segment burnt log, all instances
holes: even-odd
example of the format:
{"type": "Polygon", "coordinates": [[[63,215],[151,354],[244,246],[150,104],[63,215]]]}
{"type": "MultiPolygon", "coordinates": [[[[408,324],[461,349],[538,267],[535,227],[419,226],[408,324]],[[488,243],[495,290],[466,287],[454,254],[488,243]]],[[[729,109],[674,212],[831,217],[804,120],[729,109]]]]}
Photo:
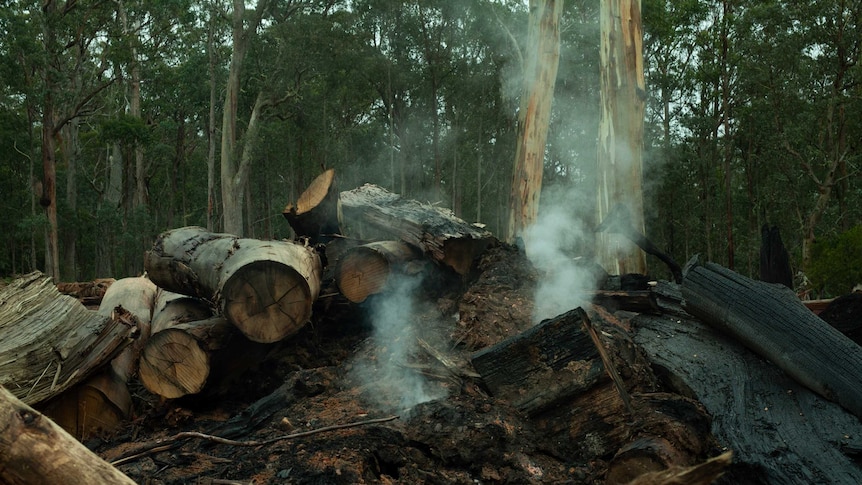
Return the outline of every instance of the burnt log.
{"type": "Polygon", "coordinates": [[[386,240],[399,239],[418,248],[438,262],[453,269],[459,275],[467,275],[474,267],[475,260],[495,239],[491,233],[477,225],[468,223],[458,217],[450,210],[404,198],[375,185],[367,184],[354,190],[341,192],[339,199],[339,223],[346,235],[367,240],[386,240]]]}
{"type": "Polygon", "coordinates": [[[793,292],[784,286],[756,281],[713,263],[700,264],[696,257],[687,266],[682,286],[683,306],[686,311],[736,339],[759,355],[768,359],[794,379],[827,399],[837,402],[858,417],[862,418],[862,347],[812,313],[801,303],[793,292]]]}
{"type": "Polygon", "coordinates": [[[6,387],[17,397],[27,404],[35,404],[56,396],[90,376],[93,372],[109,362],[120,350],[131,342],[134,322],[124,313],[106,317],[86,308],[76,299],[59,293],[50,278],[37,271],[16,280],[0,290],[0,384],[6,387]]]}
{"type": "Polygon", "coordinates": [[[721,483],[777,484],[782,483],[814,483],[851,484],[862,483],[862,471],[853,450],[861,449],[862,424],[858,418],[838,405],[825,399],[803,386],[781,370],[746,348],[734,337],[689,315],[681,307],[671,312],[673,291],[664,289],[662,307],[668,309],[665,315],[639,314],[632,319],[633,339],[647,355],[665,387],[698,401],[712,417],[711,430],[718,445],[734,450],[734,462],[721,483]]]}
{"type": "Polygon", "coordinates": [[[852,293],[838,297],[830,301],[826,307],[819,313],[819,317],[831,325],[856,343],[862,345],[862,291],[856,291],[852,293]]]}
{"type": "Polygon", "coordinates": [[[11,485],[33,485],[46,484],[88,485],[96,483],[135,484],[132,480],[96,455],[52,421],[18,399],[0,385],[0,483],[11,485]]]}
{"type": "Polygon", "coordinates": [[[241,238],[232,235],[211,233],[200,227],[184,227],[163,233],[145,257],[145,267],[151,279],[159,286],[170,291],[195,296],[212,302],[227,319],[252,341],[267,343],[278,341],[295,333],[310,320],[313,303],[320,291],[321,263],[316,251],[306,246],[288,241],[269,241],[241,238]]]}
{"type": "Polygon", "coordinates": [[[513,336],[493,346],[474,352],[471,357],[471,363],[493,395],[509,402],[523,412],[534,414],[590,388],[604,376],[604,365],[589,334],[584,328],[585,313],[580,307],[545,321],[519,334],[513,336]]]}

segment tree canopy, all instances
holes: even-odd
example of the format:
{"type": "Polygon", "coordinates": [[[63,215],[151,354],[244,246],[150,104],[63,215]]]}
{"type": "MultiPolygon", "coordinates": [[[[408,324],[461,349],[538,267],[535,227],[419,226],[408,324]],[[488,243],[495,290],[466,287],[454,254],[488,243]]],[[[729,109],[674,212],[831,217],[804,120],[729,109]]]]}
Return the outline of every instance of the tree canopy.
{"type": "MultiPolygon", "coordinates": [[[[336,168],[342,189],[372,182],[417,200],[447,206],[467,221],[480,221],[501,238],[506,229],[529,15],[525,2],[510,0],[305,0],[244,2],[181,0],[93,2],[9,0],[0,7],[0,231],[4,240],[0,269],[2,276],[47,268],[46,240],[56,237],[59,278],[68,280],[141,273],[144,252],[164,229],[193,224],[224,231],[227,206],[231,231],[262,238],[292,237],[280,213],[324,168],[336,168]],[[225,179],[225,167],[239,168],[247,162],[247,174],[225,179]],[[232,69],[239,43],[246,45],[241,67],[232,69]],[[44,167],[56,168],[56,182],[48,179],[44,167]],[[56,236],[49,209],[56,207],[56,236]],[[235,191],[224,191],[226,182],[238,184],[235,191]]],[[[769,1],[725,0],[642,0],[646,102],[643,168],[646,235],[680,262],[697,253],[756,277],[761,225],[779,225],[800,285],[804,274],[817,291],[840,294],[846,281],[862,281],[862,270],[823,259],[847,252],[823,249],[852,244],[862,220],[862,45],[862,3],[857,0],[769,1]],[[838,286],[823,268],[846,268],[838,286]]],[[[594,2],[566,1],[560,24],[560,60],[544,160],[544,191],[569,194],[562,200],[542,195],[541,206],[569,204],[573,227],[593,228],[600,102],[599,5],[594,2]]],[[[589,237],[569,241],[571,256],[593,253],[589,237]]],[[[649,262],[656,277],[668,277],[659,263],[649,262]]]]}

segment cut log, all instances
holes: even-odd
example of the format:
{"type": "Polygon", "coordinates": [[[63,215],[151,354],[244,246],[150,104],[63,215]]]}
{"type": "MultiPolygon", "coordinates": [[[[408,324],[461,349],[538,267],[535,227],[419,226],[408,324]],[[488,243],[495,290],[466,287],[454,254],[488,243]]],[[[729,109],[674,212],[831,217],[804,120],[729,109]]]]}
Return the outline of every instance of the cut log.
{"type": "Polygon", "coordinates": [[[473,224],[468,223],[459,218],[450,210],[403,198],[376,185],[367,184],[354,190],[341,192],[339,199],[339,222],[345,234],[365,240],[398,239],[417,247],[437,261],[451,268],[460,275],[467,275],[474,266],[474,261],[495,239],[491,233],[473,224]]]}
{"type": "Polygon", "coordinates": [[[119,354],[111,363],[112,372],[123,382],[128,382],[129,378],[136,373],[138,357],[150,334],[150,324],[157,292],[157,287],[151,280],[145,277],[130,277],[121,279],[112,284],[105,294],[98,310],[99,314],[109,316],[115,313],[118,307],[124,309],[134,316],[138,327],[137,339],[119,354]]]}
{"type": "Polygon", "coordinates": [[[687,264],[682,287],[685,310],[733,337],[758,354],[768,359],[796,380],[817,393],[840,404],[862,419],[862,348],[847,337],[805,308],[793,292],[784,286],[756,281],[713,263],[700,264],[696,257],[687,264]]]}
{"type": "Polygon", "coordinates": [[[151,279],[159,286],[170,291],[199,297],[213,302],[226,318],[251,340],[264,343],[278,341],[296,332],[309,321],[313,304],[320,290],[321,265],[319,257],[311,248],[288,241],[267,241],[239,238],[233,235],[211,233],[200,227],[184,227],[163,233],[145,257],[145,267],[151,279]]]}
{"type": "Polygon", "coordinates": [[[335,169],[328,169],[318,176],[300,196],[295,204],[288,204],[283,211],[283,215],[287,220],[297,237],[303,236],[308,237],[313,244],[329,242],[335,234],[340,234],[337,215],[338,193],[334,185],[335,169]]]}
{"type": "MultiPolygon", "coordinates": [[[[731,336],[684,313],[680,310],[671,316],[639,315],[633,318],[634,340],[647,354],[666,386],[695,399],[704,406],[712,417],[711,431],[719,445],[734,450],[734,464],[730,466],[723,483],[826,483],[846,485],[862,483],[862,469],[851,451],[859,448],[862,424],[858,418],[837,404],[827,401],[795,381],[778,368],[745,348],[731,336]]],[[[671,298],[664,298],[664,305],[671,306],[671,298]]]]}
{"type": "Polygon", "coordinates": [[[205,320],[213,316],[213,311],[209,304],[204,300],[194,297],[160,289],[156,298],[151,326],[151,332],[154,334],[172,326],[183,323],[205,320]]]}
{"type": "Polygon", "coordinates": [[[335,278],[338,288],[347,299],[355,303],[361,303],[369,296],[383,291],[392,274],[398,272],[410,274],[416,272],[420,263],[416,262],[421,256],[420,251],[414,247],[401,241],[379,241],[352,248],[339,258],[335,278]]]}
{"type": "Polygon", "coordinates": [[[483,381],[494,396],[507,401],[519,409],[529,414],[536,413],[591,387],[604,376],[604,365],[590,336],[584,329],[583,320],[586,316],[582,309],[577,308],[555,318],[547,320],[519,334],[509,338],[491,347],[477,351],[471,357],[472,366],[482,377],[483,381]]]}
{"type": "Polygon", "coordinates": [[[175,324],[152,335],[142,354],[140,361],[140,378],[145,387],[155,394],[168,398],[176,398],[190,394],[196,394],[202,391],[207,382],[211,372],[212,354],[225,346],[234,334],[235,328],[222,317],[218,316],[204,320],[175,324]]]}
{"type": "Polygon", "coordinates": [[[133,329],[131,320],[122,315],[113,318],[101,315],[84,307],[74,298],[60,294],[49,278],[37,271],[16,280],[0,290],[0,383],[27,404],[35,404],[57,395],[86,378],[94,371],[106,364],[125,346],[129,344],[133,329]]]}
{"type": "Polygon", "coordinates": [[[0,483],[14,485],[63,484],[67,485],[122,484],[135,485],[133,481],[93,453],[49,419],[19,400],[0,385],[0,483]]]}
{"type": "Polygon", "coordinates": [[[620,310],[641,313],[660,313],[660,309],[654,293],[649,290],[638,290],[622,291],[600,290],[592,293],[591,301],[595,304],[605,307],[612,312],[620,310]]]}

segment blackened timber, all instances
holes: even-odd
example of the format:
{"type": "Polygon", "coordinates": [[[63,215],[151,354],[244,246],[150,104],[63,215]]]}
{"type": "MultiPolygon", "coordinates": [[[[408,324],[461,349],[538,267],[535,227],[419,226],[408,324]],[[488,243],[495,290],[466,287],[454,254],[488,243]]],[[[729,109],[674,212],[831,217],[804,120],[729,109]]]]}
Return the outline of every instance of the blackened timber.
{"type": "Polygon", "coordinates": [[[471,357],[472,365],[494,396],[506,400],[526,413],[536,413],[566,398],[589,389],[604,375],[604,366],[590,335],[584,331],[584,319],[586,315],[582,309],[577,308],[554,318],[546,320],[527,330],[490,347],[475,352],[471,357]]]}
{"type": "Polygon", "coordinates": [[[862,419],[862,347],[809,311],[798,299],[792,290],[780,285],[755,281],[714,263],[701,264],[695,256],[687,265],[682,290],[686,311],[738,340],[756,353],[768,359],[797,381],[826,398],[836,402],[862,419]]]}

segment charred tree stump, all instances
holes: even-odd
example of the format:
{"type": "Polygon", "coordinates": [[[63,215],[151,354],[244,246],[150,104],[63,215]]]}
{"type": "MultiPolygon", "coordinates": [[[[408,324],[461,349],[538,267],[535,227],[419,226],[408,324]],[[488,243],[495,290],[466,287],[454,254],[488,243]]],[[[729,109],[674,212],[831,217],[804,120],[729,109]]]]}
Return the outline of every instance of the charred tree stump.
{"type": "Polygon", "coordinates": [[[252,341],[265,343],[278,341],[298,331],[310,318],[313,304],[320,290],[321,265],[319,257],[311,248],[289,241],[264,241],[252,239],[242,239],[232,235],[211,233],[200,227],[185,227],[163,233],[145,257],[145,267],[151,279],[161,287],[170,291],[196,296],[213,302],[229,321],[252,341]]]}
{"type": "Polygon", "coordinates": [[[790,264],[788,253],[782,241],[779,228],[775,226],[770,227],[765,223],[761,230],[762,238],[760,252],[760,279],[765,282],[781,284],[789,288],[793,288],[793,276],[790,264]]]}
{"type": "Polygon", "coordinates": [[[495,240],[491,233],[456,217],[452,211],[406,199],[375,185],[367,184],[354,190],[341,192],[339,200],[339,217],[342,229],[361,239],[399,239],[419,248],[438,262],[451,268],[460,275],[466,275],[473,268],[475,259],[495,240]]]}
{"type": "Polygon", "coordinates": [[[96,455],[52,421],[19,400],[0,385],[0,483],[12,485],[64,484],[69,485],[113,484],[134,484],[133,481],[96,455]]]}
{"type": "Polygon", "coordinates": [[[297,237],[304,236],[309,238],[313,244],[330,242],[333,235],[340,233],[337,214],[338,196],[334,183],[335,173],[334,169],[328,169],[318,176],[300,196],[295,204],[288,204],[283,211],[283,215],[287,220],[297,237]]]}
{"type": "Polygon", "coordinates": [[[338,288],[347,299],[355,303],[361,303],[369,296],[383,291],[391,275],[395,272],[411,273],[409,264],[418,260],[422,256],[416,248],[401,241],[379,241],[352,248],[340,257],[337,266],[335,278],[338,288]]]}
{"type": "Polygon", "coordinates": [[[862,419],[862,348],[854,342],[805,308],[792,291],[782,286],[755,281],[713,263],[700,264],[695,257],[687,266],[682,288],[685,310],[740,341],[748,348],[769,360],[799,382],[824,397],[836,402],[862,419]]]}
{"type": "Polygon", "coordinates": [[[60,294],[49,278],[37,271],[14,281],[0,290],[0,385],[6,386],[16,397],[29,404],[35,404],[57,395],[85,379],[108,362],[125,346],[129,345],[134,323],[124,314],[119,314],[114,318],[104,316],[86,308],[74,298],[60,294]]]}

